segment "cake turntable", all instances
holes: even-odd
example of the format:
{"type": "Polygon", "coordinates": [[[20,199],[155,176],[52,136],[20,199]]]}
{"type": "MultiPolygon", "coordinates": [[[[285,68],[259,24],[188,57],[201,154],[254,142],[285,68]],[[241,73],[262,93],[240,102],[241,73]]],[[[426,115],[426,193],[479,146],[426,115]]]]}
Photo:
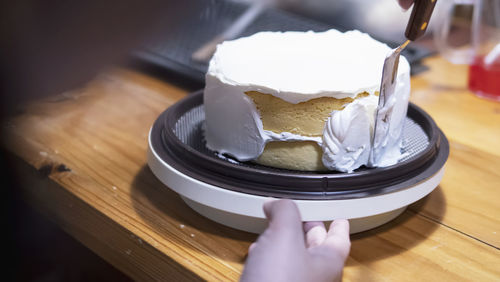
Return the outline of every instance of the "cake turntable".
{"type": "Polygon", "coordinates": [[[330,221],[340,217],[350,219],[351,234],[371,229],[392,220],[404,211],[406,207],[427,195],[437,187],[443,176],[445,163],[449,154],[449,145],[447,139],[428,114],[413,104],[409,105],[403,133],[403,156],[396,165],[380,168],[359,168],[352,173],[332,172],[306,172],[272,168],[249,162],[241,162],[228,156],[218,154],[206,148],[203,137],[204,111],[202,90],[188,96],[163,112],[154,123],[149,133],[148,163],[155,176],[169,188],[178,193],[191,208],[207,218],[233,228],[254,233],[261,233],[268,224],[262,209],[263,203],[273,198],[286,198],[293,199],[297,205],[303,221],[330,221]]]}

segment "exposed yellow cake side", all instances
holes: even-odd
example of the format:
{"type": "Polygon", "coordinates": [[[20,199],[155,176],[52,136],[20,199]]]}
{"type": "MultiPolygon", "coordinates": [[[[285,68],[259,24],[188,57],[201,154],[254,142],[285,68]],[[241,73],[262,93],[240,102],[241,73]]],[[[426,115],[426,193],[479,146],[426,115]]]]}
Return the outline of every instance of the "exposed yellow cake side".
{"type": "Polygon", "coordinates": [[[327,171],[322,162],[322,156],[323,152],[321,147],[316,142],[310,141],[284,142],[282,141],[268,142],[263,152],[256,161],[258,163],[264,165],[280,168],[307,171],[327,171]]]}
{"type": "MultiPolygon", "coordinates": [[[[298,104],[293,104],[271,95],[262,93],[255,91],[249,91],[244,93],[249,96],[254,102],[263,123],[263,129],[271,131],[276,133],[287,132],[305,136],[318,137],[322,137],[325,123],[333,110],[342,110],[344,106],[358,98],[370,95],[366,92],[358,94],[354,99],[350,98],[338,99],[330,97],[324,97],[312,99],[298,104]]],[[[292,142],[278,141],[273,141],[266,144],[263,152],[255,162],[264,165],[287,169],[307,171],[323,171],[327,170],[322,163],[323,150],[315,141],[296,141],[292,142]]]]}
{"type": "MultiPolygon", "coordinates": [[[[296,104],[292,104],[274,96],[254,91],[245,92],[254,102],[260,114],[264,130],[268,130],[277,133],[288,132],[305,136],[313,136],[318,137],[322,136],[325,123],[333,110],[339,110],[343,109],[344,105],[353,101],[353,98],[348,98],[338,99],[330,97],[325,97],[317,98],[296,104]]],[[[361,97],[368,96],[368,92],[364,92],[357,95],[356,98],[361,97]]]]}

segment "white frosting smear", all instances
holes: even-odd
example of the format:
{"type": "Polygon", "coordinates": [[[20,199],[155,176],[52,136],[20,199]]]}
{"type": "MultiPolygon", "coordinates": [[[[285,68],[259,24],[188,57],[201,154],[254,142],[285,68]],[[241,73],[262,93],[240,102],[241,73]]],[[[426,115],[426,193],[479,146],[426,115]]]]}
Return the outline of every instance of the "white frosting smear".
{"type": "Polygon", "coordinates": [[[368,163],[371,136],[373,131],[374,116],[378,101],[374,93],[379,90],[383,64],[386,55],[391,49],[387,46],[358,31],[352,31],[344,33],[334,30],[323,32],[262,32],[249,37],[225,42],[219,45],[210,63],[206,79],[204,98],[206,117],[206,129],[205,136],[208,148],[234,157],[242,161],[255,160],[262,152],[268,141],[316,141],[323,149],[323,163],[329,169],[350,172],[363,165],[374,166],[384,166],[396,163],[400,157],[401,131],[406,113],[410,89],[409,64],[405,58],[401,57],[398,72],[395,98],[384,110],[394,113],[388,124],[391,134],[388,138],[381,163],[377,164],[368,163]],[[333,111],[325,126],[323,137],[308,137],[287,132],[277,133],[264,130],[260,115],[253,102],[244,92],[255,91],[272,95],[291,103],[297,103],[320,97],[330,97],[337,98],[354,97],[365,90],[370,96],[358,99],[348,105],[341,111],[333,111]]]}
{"type": "Polygon", "coordinates": [[[350,172],[354,169],[367,164],[369,159],[371,144],[371,135],[373,131],[374,117],[378,99],[374,94],[370,96],[358,99],[347,105],[342,111],[334,111],[325,126],[323,138],[324,139],[323,148],[324,153],[322,160],[325,167],[345,172],[350,172]]]}

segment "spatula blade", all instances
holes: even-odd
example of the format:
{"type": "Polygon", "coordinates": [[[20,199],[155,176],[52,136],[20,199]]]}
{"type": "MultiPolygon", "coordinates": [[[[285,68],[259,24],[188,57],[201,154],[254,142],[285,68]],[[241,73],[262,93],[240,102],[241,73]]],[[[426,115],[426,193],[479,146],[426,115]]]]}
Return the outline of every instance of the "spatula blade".
{"type": "Polygon", "coordinates": [[[375,115],[374,131],[372,137],[372,145],[370,159],[371,166],[378,166],[383,155],[384,150],[388,144],[389,140],[389,135],[390,123],[392,115],[392,107],[395,103],[396,97],[394,97],[397,80],[397,75],[400,53],[404,46],[401,46],[392,50],[387,56],[384,61],[379,97],[378,106],[375,115]]]}

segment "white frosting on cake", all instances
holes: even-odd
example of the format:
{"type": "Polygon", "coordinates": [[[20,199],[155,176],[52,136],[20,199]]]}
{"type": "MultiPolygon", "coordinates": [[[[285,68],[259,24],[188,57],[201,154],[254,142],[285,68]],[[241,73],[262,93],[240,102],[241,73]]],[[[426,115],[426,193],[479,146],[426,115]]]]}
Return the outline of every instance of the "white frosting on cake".
{"type": "Polygon", "coordinates": [[[374,129],[375,112],[377,108],[378,101],[378,97],[374,95],[357,99],[353,102],[346,105],[344,109],[340,111],[333,111],[325,126],[323,137],[323,149],[324,153],[322,159],[324,165],[328,168],[345,172],[351,172],[355,169],[363,165],[371,167],[384,167],[396,164],[402,155],[400,149],[402,145],[402,131],[406,115],[410,89],[410,73],[400,75],[395,90],[397,94],[392,97],[380,111],[389,113],[387,121],[380,124],[380,126],[388,127],[388,135],[383,139],[380,151],[381,156],[378,163],[372,163],[370,159],[371,140],[374,129]]]}
{"type": "Polygon", "coordinates": [[[378,97],[374,95],[358,99],[347,105],[342,111],[334,111],[325,126],[323,138],[323,149],[324,153],[322,159],[325,167],[330,168],[334,167],[338,170],[343,171],[351,171],[352,169],[368,163],[370,153],[371,141],[371,133],[373,130],[374,118],[378,97]]]}
{"type": "Polygon", "coordinates": [[[377,166],[384,166],[396,163],[400,156],[400,134],[406,112],[410,88],[409,65],[405,58],[401,56],[398,73],[395,100],[387,104],[386,110],[395,113],[388,124],[393,134],[389,137],[384,155],[380,164],[368,164],[371,135],[373,131],[374,113],[378,99],[373,93],[379,90],[383,64],[385,57],[391,49],[387,46],[358,31],[341,32],[332,30],[324,32],[261,32],[249,37],[225,42],[219,45],[210,63],[206,79],[206,87],[204,92],[206,119],[206,136],[207,147],[220,153],[226,153],[242,161],[255,160],[263,151],[266,143],[270,141],[315,141],[324,149],[323,162],[328,169],[350,172],[362,165],[377,166]],[[368,92],[370,96],[357,99],[340,111],[333,111],[325,126],[323,137],[310,137],[284,132],[280,134],[264,130],[260,115],[253,102],[244,92],[257,91],[261,93],[270,94],[291,103],[298,103],[321,97],[344,98],[353,97],[362,92],[368,92]]]}

